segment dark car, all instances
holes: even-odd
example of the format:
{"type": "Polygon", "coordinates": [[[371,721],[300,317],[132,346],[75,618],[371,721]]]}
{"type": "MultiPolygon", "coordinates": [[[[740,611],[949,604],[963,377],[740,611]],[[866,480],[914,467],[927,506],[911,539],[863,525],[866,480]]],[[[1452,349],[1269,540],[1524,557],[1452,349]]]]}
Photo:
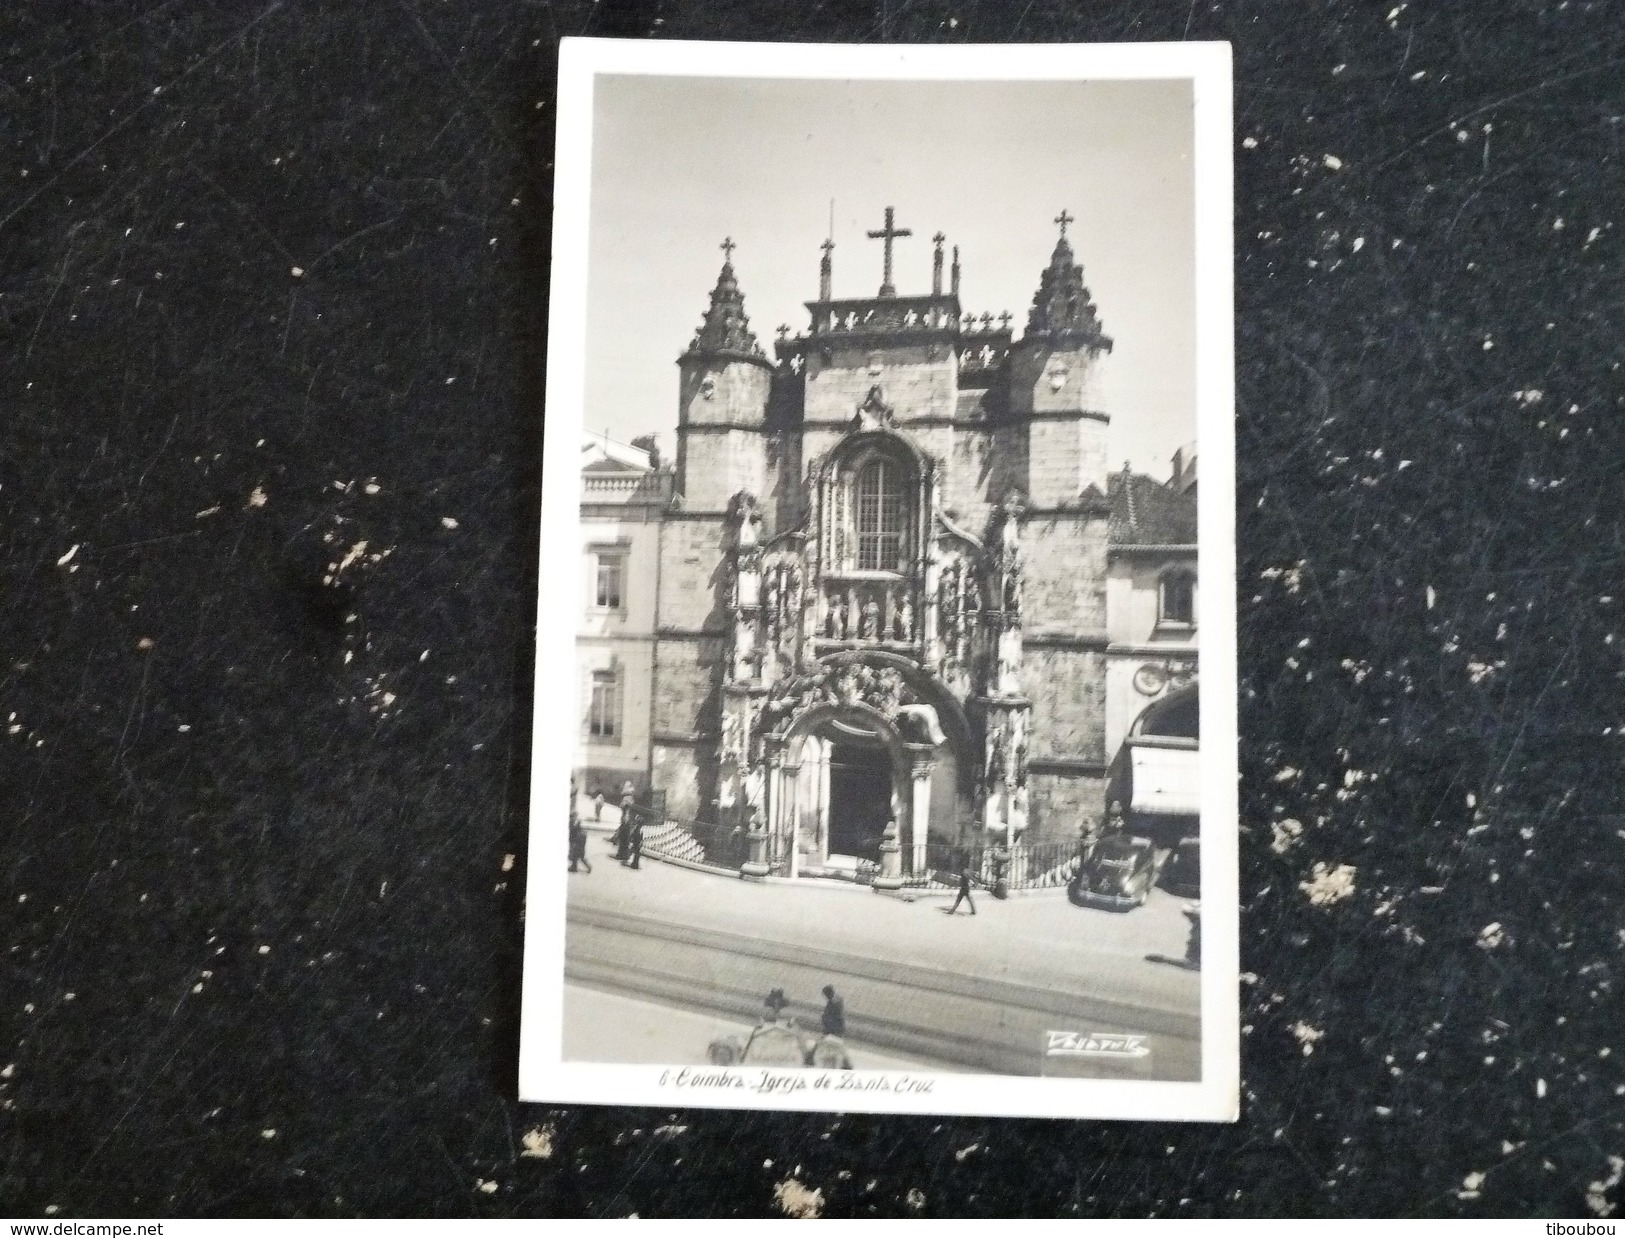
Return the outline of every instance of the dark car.
{"type": "Polygon", "coordinates": [[[1072,901],[1081,905],[1123,911],[1144,905],[1157,875],[1156,851],[1151,839],[1123,834],[1113,834],[1101,839],[1083,862],[1068,892],[1072,901]]]}
{"type": "Polygon", "coordinates": [[[1197,837],[1185,837],[1177,844],[1164,867],[1162,882],[1164,889],[1178,897],[1195,899],[1200,898],[1200,845],[1197,837]]]}

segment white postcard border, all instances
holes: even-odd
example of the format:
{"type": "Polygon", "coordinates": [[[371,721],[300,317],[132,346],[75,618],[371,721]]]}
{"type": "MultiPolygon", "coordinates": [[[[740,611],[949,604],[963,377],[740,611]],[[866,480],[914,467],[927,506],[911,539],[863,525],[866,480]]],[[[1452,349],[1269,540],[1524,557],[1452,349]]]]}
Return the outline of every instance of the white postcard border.
{"type": "Polygon", "coordinates": [[[545,603],[538,608],[519,1092],[521,1100],[550,1103],[1122,1119],[1233,1121],[1239,1109],[1237,680],[1235,602],[1232,94],[1229,44],[874,46],[673,42],[565,39],[560,57],[539,576],[547,583],[545,603]],[[562,1014],[567,878],[559,807],[566,801],[576,738],[572,688],[579,592],[579,450],[584,399],[594,77],[606,73],[697,77],[1018,81],[1191,79],[1194,89],[1199,516],[1203,829],[1201,1082],[1010,1077],[997,1075],[629,1065],[562,1061],[562,1014]],[[762,1076],[800,1076],[805,1088],[762,1090],[762,1076]],[[730,1073],[742,1079],[740,1087],[697,1081],[730,1073]]]}

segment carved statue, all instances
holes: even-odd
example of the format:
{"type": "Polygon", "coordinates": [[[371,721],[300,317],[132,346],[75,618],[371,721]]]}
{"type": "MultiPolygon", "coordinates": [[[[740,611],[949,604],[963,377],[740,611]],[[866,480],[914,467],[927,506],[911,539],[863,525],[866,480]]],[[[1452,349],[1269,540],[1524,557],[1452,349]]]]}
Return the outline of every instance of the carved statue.
{"type": "Polygon", "coordinates": [[[1012,767],[1011,780],[1016,787],[1024,787],[1026,783],[1027,769],[1027,746],[1025,734],[1018,734],[1015,739],[1012,752],[1012,767]]]}
{"type": "Polygon", "coordinates": [[[758,528],[761,518],[758,501],[750,490],[741,490],[730,499],[727,509],[727,518],[738,525],[737,545],[742,548],[756,545],[758,541],[758,528]]]}
{"type": "Polygon", "coordinates": [[[1006,760],[1003,734],[995,732],[990,742],[987,769],[987,780],[990,785],[996,783],[1005,777],[1006,771],[1006,760]]]}
{"type": "Polygon", "coordinates": [[[968,616],[978,613],[982,609],[980,588],[973,577],[967,581],[964,593],[965,604],[964,609],[968,616]]]}
{"type": "Polygon", "coordinates": [[[1022,596],[1023,590],[1021,565],[1017,559],[1010,563],[1005,577],[1004,600],[1004,607],[1006,611],[1019,615],[1022,605],[1022,596]]]}
{"type": "Polygon", "coordinates": [[[835,681],[835,692],[840,703],[846,705],[857,704],[861,697],[862,687],[858,672],[860,668],[849,666],[841,670],[835,681]]]}
{"type": "Polygon", "coordinates": [[[766,587],[766,613],[770,637],[776,640],[783,617],[780,602],[780,580],[783,568],[776,566],[767,574],[766,587]]]}
{"type": "Polygon", "coordinates": [[[842,596],[837,613],[836,634],[838,639],[844,640],[848,638],[852,625],[851,605],[849,597],[842,596]]]}
{"type": "Polygon", "coordinates": [[[720,754],[723,761],[732,761],[742,763],[743,755],[740,742],[741,736],[740,719],[738,715],[726,711],[722,718],[720,748],[720,754]]]}
{"type": "Polygon", "coordinates": [[[903,641],[912,641],[914,637],[914,612],[912,600],[905,594],[897,611],[897,638],[903,641]]]}
{"type": "Polygon", "coordinates": [[[867,640],[875,640],[880,638],[880,609],[878,603],[872,598],[863,605],[861,615],[860,639],[867,640]]]}

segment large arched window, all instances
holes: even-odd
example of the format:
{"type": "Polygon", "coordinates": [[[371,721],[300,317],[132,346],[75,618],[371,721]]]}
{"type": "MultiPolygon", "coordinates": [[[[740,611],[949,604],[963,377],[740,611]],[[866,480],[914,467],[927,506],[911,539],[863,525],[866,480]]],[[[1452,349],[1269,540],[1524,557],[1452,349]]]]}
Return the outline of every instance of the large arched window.
{"type": "Polygon", "coordinates": [[[857,475],[855,490],[854,521],[857,549],[857,565],[860,570],[900,571],[903,567],[907,535],[908,504],[905,472],[895,463],[882,456],[865,463],[857,475]]]}

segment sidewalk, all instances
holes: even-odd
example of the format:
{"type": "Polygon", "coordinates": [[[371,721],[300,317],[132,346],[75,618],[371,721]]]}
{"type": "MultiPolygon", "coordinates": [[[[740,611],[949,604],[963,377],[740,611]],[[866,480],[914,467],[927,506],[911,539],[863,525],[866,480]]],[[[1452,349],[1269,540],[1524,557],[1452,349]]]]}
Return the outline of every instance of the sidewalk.
{"type": "Polygon", "coordinates": [[[762,939],[838,951],[883,962],[890,960],[971,976],[1194,1014],[1199,1010],[1199,974],[1147,960],[1147,955],[1184,956],[1188,929],[1181,901],[1157,889],[1145,906],[1126,914],[1076,907],[1062,893],[998,901],[982,890],[974,894],[978,915],[945,915],[953,892],[925,892],[912,904],[874,893],[866,887],[819,883],[757,883],[676,867],[646,857],[639,871],[620,866],[607,841],[588,844],[595,872],[571,875],[568,907],[619,912],[663,923],[745,934],[762,939]]]}

